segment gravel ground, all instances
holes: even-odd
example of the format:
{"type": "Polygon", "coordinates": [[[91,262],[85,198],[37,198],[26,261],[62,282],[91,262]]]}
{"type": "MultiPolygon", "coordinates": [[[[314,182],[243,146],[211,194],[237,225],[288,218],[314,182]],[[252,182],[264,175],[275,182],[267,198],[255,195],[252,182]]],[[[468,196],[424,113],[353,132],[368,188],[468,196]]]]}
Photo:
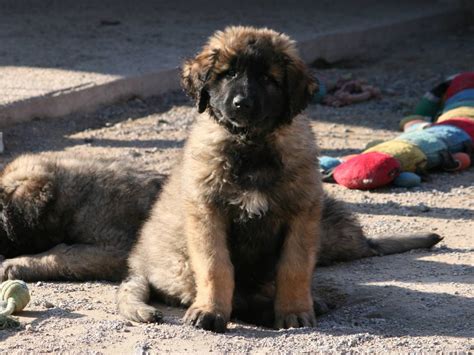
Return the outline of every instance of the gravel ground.
{"type": "MultiPolygon", "coordinates": [[[[4,353],[27,352],[135,353],[158,352],[254,352],[258,353],[325,352],[396,352],[474,351],[474,248],[474,168],[460,173],[433,173],[431,181],[412,189],[385,188],[373,192],[351,191],[337,185],[325,184],[327,190],[347,202],[360,218],[368,235],[425,230],[435,231],[445,238],[435,249],[377,258],[371,258],[318,269],[315,275],[314,286],[317,292],[336,305],[336,309],[320,318],[318,328],[275,331],[233,322],[227,334],[216,335],[181,325],[183,310],[160,306],[166,315],[164,324],[133,324],[122,319],[115,310],[114,299],[117,284],[103,282],[85,283],[57,283],[41,282],[29,284],[33,298],[26,311],[20,314],[22,329],[14,331],[0,331],[0,348],[4,353]]],[[[379,57],[339,64],[328,69],[319,69],[321,75],[328,77],[351,74],[382,88],[382,99],[342,108],[334,108],[311,105],[306,113],[314,120],[314,129],[324,154],[335,156],[357,152],[371,139],[395,137],[399,119],[410,112],[422,94],[447,74],[474,69],[474,32],[469,31],[463,34],[447,34],[428,39],[414,38],[383,53],[379,57]]],[[[92,114],[71,116],[55,120],[42,119],[4,131],[7,150],[0,161],[4,163],[24,152],[64,152],[87,157],[93,155],[131,160],[137,165],[153,167],[162,172],[168,172],[180,151],[196,112],[180,92],[141,101],[137,98],[126,103],[104,108],[92,114]]]]}
{"type": "Polygon", "coordinates": [[[141,0],[137,2],[126,0],[64,0],[60,1],[50,0],[1,0],[0,5],[0,98],[0,107],[30,98],[76,91],[127,77],[136,77],[174,68],[198,50],[211,33],[230,24],[266,26],[288,33],[297,40],[310,39],[321,33],[335,32],[401,21],[444,8],[454,8],[454,5],[431,0],[399,0],[395,2],[382,2],[375,0],[359,0],[355,2],[343,0],[320,1],[300,0],[296,3],[276,0],[209,0],[205,1],[173,0],[141,0]]]}

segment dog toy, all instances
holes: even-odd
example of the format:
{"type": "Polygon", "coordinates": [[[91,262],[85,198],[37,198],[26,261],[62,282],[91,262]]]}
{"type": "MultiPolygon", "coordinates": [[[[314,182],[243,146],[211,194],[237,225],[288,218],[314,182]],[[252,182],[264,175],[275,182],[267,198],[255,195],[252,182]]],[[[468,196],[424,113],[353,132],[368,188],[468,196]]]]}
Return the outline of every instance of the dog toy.
{"type": "Polygon", "coordinates": [[[326,156],[319,158],[319,163],[322,170],[325,171],[331,170],[343,162],[340,159],[326,156]]]}
{"type": "Polygon", "coordinates": [[[405,132],[391,140],[383,142],[379,140],[369,142],[362,153],[339,158],[333,158],[321,157],[323,162],[332,162],[332,164],[322,163],[321,169],[326,180],[332,179],[339,184],[352,189],[372,189],[392,183],[396,186],[403,187],[409,187],[418,186],[421,182],[421,176],[426,175],[429,170],[440,168],[447,171],[457,171],[466,169],[471,165],[474,139],[474,72],[458,74],[447,79],[425,94],[416,107],[414,114],[403,118],[400,123],[400,128],[405,132]]]}
{"type": "Polygon", "coordinates": [[[404,131],[409,127],[408,123],[417,120],[421,120],[430,123],[443,121],[453,117],[467,117],[474,118],[474,72],[467,72],[450,76],[444,81],[431,90],[427,92],[416,106],[414,114],[406,117],[400,121],[400,128],[404,131]]]}
{"type": "Polygon", "coordinates": [[[17,327],[21,324],[16,319],[10,316],[14,313],[18,312],[24,309],[30,300],[30,295],[26,283],[20,280],[9,280],[0,284],[0,329],[13,328],[17,327]]]}
{"type": "Polygon", "coordinates": [[[421,184],[421,180],[420,176],[414,173],[408,172],[402,172],[393,180],[393,184],[398,187],[405,187],[405,188],[418,186],[421,184]]]}
{"type": "Polygon", "coordinates": [[[471,164],[471,159],[469,155],[463,152],[459,152],[454,154],[453,155],[453,159],[456,161],[457,165],[453,170],[454,171],[463,170],[468,168],[471,164]]]}
{"type": "Polygon", "coordinates": [[[337,166],[334,170],[332,176],[337,183],[352,189],[372,189],[389,183],[400,173],[400,164],[398,160],[385,153],[377,152],[369,152],[369,153],[356,156],[337,166]]]}
{"type": "Polygon", "coordinates": [[[353,104],[369,100],[373,98],[379,98],[381,94],[380,89],[376,88],[375,86],[369,85],[365,79],[354,79],[351,74],[341,77],[335,82],[320,80],[319,76],[315,74],[315,78],[318,84],[319,90],[313,95],[313,102],[335,107],[339,107],[353,104]]]}

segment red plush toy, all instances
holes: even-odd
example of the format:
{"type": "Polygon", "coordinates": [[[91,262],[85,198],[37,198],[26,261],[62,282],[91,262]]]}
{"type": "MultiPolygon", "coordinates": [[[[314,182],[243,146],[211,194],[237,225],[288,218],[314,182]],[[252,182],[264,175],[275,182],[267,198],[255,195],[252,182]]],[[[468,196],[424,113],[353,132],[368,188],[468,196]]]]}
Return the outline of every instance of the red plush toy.
{"type": "Polygon", "coordinates": [[[362,154],[348,160],[334,169],[333,176],[334,180],[339,184],[351,189],[373,189],[391,183],[394,178],[400,173],[400,164],[398,160],[385,153],[373,152],[362,154]]]}

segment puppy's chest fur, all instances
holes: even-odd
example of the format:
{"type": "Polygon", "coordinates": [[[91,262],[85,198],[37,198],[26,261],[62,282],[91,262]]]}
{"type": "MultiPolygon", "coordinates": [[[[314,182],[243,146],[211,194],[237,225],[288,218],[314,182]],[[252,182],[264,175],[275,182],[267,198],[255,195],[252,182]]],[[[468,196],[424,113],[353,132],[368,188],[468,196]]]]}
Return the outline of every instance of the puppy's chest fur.
{"type": "Polygon", "coordinates": [[[219,172],[215,177],[215,188],[212,202],[224,212],[229,222],[227,234],[229,249],[234,267],[236,285],[240,289],[254,290],[260,285],[274,278],[275,269],[288,228],[285,219],[282,214],[282,207],[277,204],[275,198],[284,187],[285,173],[285,168],[278,150],[270,143],[266,142],[255,144],[244,144],[232,141],[227,143],[221,151],[221,162],[219,172]]]}
{"type": "Polygon", "coordinates": [[[232,141],[226,144],[222,151],[222,157],[223,161],[221,175],[222,181],[224,182],[219,194],[216,195],[216,202],[224,208],[231,220],[242,222],[256,218],[260,219],[273,212],[274,207],[271,198],[284,176],[284,167],[279,152],[274,146],[267,142],[255,143],[243,143],[232,141]]]}

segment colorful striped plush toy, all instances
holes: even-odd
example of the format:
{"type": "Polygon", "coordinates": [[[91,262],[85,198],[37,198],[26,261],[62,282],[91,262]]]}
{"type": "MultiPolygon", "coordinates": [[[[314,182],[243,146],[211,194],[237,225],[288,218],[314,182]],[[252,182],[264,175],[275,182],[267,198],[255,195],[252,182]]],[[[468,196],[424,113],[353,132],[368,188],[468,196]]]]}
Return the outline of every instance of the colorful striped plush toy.
{"type": "Polygon", "coordinates": [[[400,122],[400,126],[404,133],[389,141],[369,143],[365,151],[360,154],[340,159],[325,157],[320,157],[320,164],[325,176],[333,179],[339,184],[352,189],[373,189],[392,183],[397,186],[410,187],[419,185],[421,181],[420,175],[425,175],[429,170],[436,169],[455,171],[466,169],[471,165],[471,158],[473,153],[474,131],[474,72],[468,72],[452,76],[425,94],[415,109],[414,115],[407,116],[400,122]]]}

